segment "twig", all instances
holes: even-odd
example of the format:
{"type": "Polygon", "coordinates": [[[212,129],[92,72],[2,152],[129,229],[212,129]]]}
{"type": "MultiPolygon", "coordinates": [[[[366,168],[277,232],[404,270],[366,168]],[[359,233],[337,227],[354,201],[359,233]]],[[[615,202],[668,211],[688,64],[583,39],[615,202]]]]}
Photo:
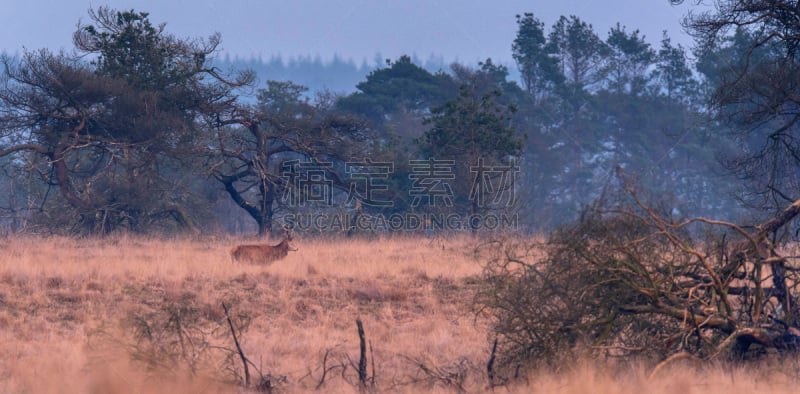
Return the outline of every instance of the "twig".
{"type": "Polygon", "coordinates": [[[330,350],[328,349],[327,349],[323,358],[322,373],[322,375],[319,382],[315,388],[315,390],[317,390],[321,388],[325,381],[325,380],[328,370],[326,365],[330,350]]]}
{"type": "Polygon", "coordinates": [[[362,320],[358,319],[356,321],[360,344],[360,357],[358,367],[358,374],[360,383],[362,387],[366,386],[367,374],[366,344],[362,320]]]}
{"type": "Polygon", "coordinates": [[[491,353],[489,360],[487,364],[487,372],[489,381],[489,385],[492,390],[494,387],[494,382],[495,374],[493,369],[496,358],[496,353],[498,342],[497,337],[494,341],[491,353]]]}
{"type": "Polygon", "coordinates": [[[372,368],[372,375],[371,379],[370,379],[373,386],[376,384],[376,377],[375,360],[372,343],[370,339],[369,344],[370,356],[371,360],[370,360],[372,368]]]}
{"type": "Polygon", "coordinates": [[[245,380],[245,387],[249,387],[250,381],[250,375],[248,365],[248,360],[244,354],[236,334],[234,326],[230,317],[228,308],[223,301],[222,305],[227,321],[229,325],[234,342],[238,353],[242,361],[243,366],[244,370],[245,380]]]}

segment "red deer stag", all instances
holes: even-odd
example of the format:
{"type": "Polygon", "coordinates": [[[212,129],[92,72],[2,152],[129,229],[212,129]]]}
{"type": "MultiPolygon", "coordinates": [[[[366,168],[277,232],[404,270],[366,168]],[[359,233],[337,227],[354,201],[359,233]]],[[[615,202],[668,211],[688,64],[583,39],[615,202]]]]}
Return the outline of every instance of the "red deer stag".
{"type": "Polygon", "coordinates": [[[292,233],[284,227],[284,239],[279,243],[275,245],[264,244],[250,245],[238,245],[231,249],[230,253],[232,262],[243,262],[267,264],[283,258],[287,256],[289,251],[298,251],[295,247],[290,244],[292,240],[292,233]]]}

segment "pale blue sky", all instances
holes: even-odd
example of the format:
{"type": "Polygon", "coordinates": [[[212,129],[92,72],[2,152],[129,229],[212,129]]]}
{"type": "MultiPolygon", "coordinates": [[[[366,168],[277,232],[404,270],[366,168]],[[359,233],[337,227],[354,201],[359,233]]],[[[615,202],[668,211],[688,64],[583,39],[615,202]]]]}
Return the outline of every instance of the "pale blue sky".
{"type": "Polygon", "coordinates": [[[326,60],[337,54],[344,58],[371,63],[379,51],[384,58],[395,58],[402,54],[415,54],[424,60],[433,54],[448,62],[457,60],[469,63],[489,57],[504,63],[512,62],[510,46],[516,31],[515,14],[531,11],[549,27],[560,15],[576,15],[593,25],[603,39],[614,23],[619,22],[630,30],[638,27],[655,47],[659,43],[662,30],[667,30],[674,41],[689,47],[692,41],[681,30],[680,21],[691,5],[671,6],[668,0],[590,0],[526,1],[510,0],[488,1],[466,0],[291,0],[162,1],[158,0],[34,0],[28,1],[0,0],[3,4],[0,20],[0,49],[13,53],[26,48],[71,49],[71,34],[79,20],[87,21],[87,11],[90,6],[109,5],[114,8],[149,11],[153,22],[166,22],[168,31],[180,37],[204,37],[216,31],[222,33],[224,53],[240,57],[282,55],[285,59],[298,56],[319,55],[326,60]]]}

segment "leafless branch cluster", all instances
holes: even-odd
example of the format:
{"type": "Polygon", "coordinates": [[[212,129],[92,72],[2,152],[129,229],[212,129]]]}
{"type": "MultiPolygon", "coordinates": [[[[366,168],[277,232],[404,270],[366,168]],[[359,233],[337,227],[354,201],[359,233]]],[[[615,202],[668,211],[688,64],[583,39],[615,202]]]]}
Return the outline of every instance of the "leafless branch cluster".
{"type": "Polygon", "coordinates": [[[565,365],[563,361],[582,356],[629,359],[633,357],[658,360],[677,352],[687,352],[702,359],[740,360],[769,353],[793,352],[800,348],[800,311],[798,307],[800,260],[795,256],[782,253],[780,231],[800,214],[800,201],[794,202],[773,218],[750,229],[732,223],[704,218],[678,220],[670,213],[646,203],[633,187],[625,187],[614,203],[592,207],[578,223],[555,232],[544,245],[503,243],[495,257],[485,260],[484,285],[477,297],[477,306],[492,319],[499,342],[497,369],[504,371],[504,378],[517,374],[519,366],[565,365]]]}

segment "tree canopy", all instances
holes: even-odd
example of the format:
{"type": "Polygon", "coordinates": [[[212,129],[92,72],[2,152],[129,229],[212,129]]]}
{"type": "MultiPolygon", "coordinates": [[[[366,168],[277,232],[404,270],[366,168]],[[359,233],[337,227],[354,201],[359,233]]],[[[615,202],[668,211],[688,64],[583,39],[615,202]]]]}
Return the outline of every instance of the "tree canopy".
{"type": "Polygon", "coordinates": [[[120,12],[101,7],[89,14],[95,24],[79,27],[74,37],[78,56],[74,57],[42,50],[25,53],[20,60],[3,57],[4,73],[0,82],[0,100],[3,148],[0,155],[24,154],[48,186],[56,186],[63,200],[52,201],[48,192],[41,204],[66,207],[59,220],[82,228],[81,232],[105,233],[121,227],[137,231],[147,229],[167,218],[175,219],[182,227],[191,225],[186,210],[189,185],[180,181],[191,170],[190,161],[203,147],[202,130],[222,114],[232,110],[236,88],[250,84],[254,75],[245,72],[228,81],[207,63],[207,57],[216,50],[219,39],[184,41],[175,39],[150,25],[146,13],[120,12]],[[84,55],[97,55],[96,59],[89,64],[80,59],[84,55]]]}
{"type": "Polygon", "coordinates": [[[191,229],[207,219],[230,231],[270,231],[274,218],[310,209],[288,205],[285,198],[297,192],[284,163],[324,168],[334,190],[328,209],[353,210],[357,182],[375,182],[390,205],[361,204],[364,213],[401,214],[425,211],[414,203],[421,170],[412,164],[420,160],[454,160],[464,168],[438,181],[452,188],[462,213],[477,212],[469,206],[475,163],[516,169],[515,193],[532,202],[513,208],[524,231],[542,231],[572,221],[610,186],[616,168],[641,175],[643,186],[662,193],[683,214],[731,215],[744,213],[732,194],[735,189],[750,205],[776,210],[795,196],[797,158],[792,95],[795,65],[790,19],[754,6],[722,1],[719,12],[696,14],[687,21],[703,44],[694,49],[697,63],[665,33],[654,41],[635,28],[616,24],[604,33],[578,15],[563,16],[547,27],[533,12],[516,15],[516,35],[508,45],[515,64],[507,65],[488,59],[472,65],[460,63],[429,70],[409,55],[387,60],[368,72],[350,94],[313,91],[295,81],[264,75],[258,84],[252,71],[222,72],[230,63],[216,57],[222,38],[215,32],[204,39],[174,37],[165,24],[153,25],[147,12],[100,7],[89,11],[89,22],[79,24],[73,36],[74,54],[54,53],[45,49],[5,57],[0,98],[0,164],[8,175],[0,186],[17,192],[24,183],[29,196],[0,198],[2,215],[78,233],[191,229]],[[364,175],[367,159],[382,166],[379,173],[364,175]],[[761,26],[758,18],[774,18],[761,26]],[[736,30],[730,23],[746,22],[736,30]]]}

